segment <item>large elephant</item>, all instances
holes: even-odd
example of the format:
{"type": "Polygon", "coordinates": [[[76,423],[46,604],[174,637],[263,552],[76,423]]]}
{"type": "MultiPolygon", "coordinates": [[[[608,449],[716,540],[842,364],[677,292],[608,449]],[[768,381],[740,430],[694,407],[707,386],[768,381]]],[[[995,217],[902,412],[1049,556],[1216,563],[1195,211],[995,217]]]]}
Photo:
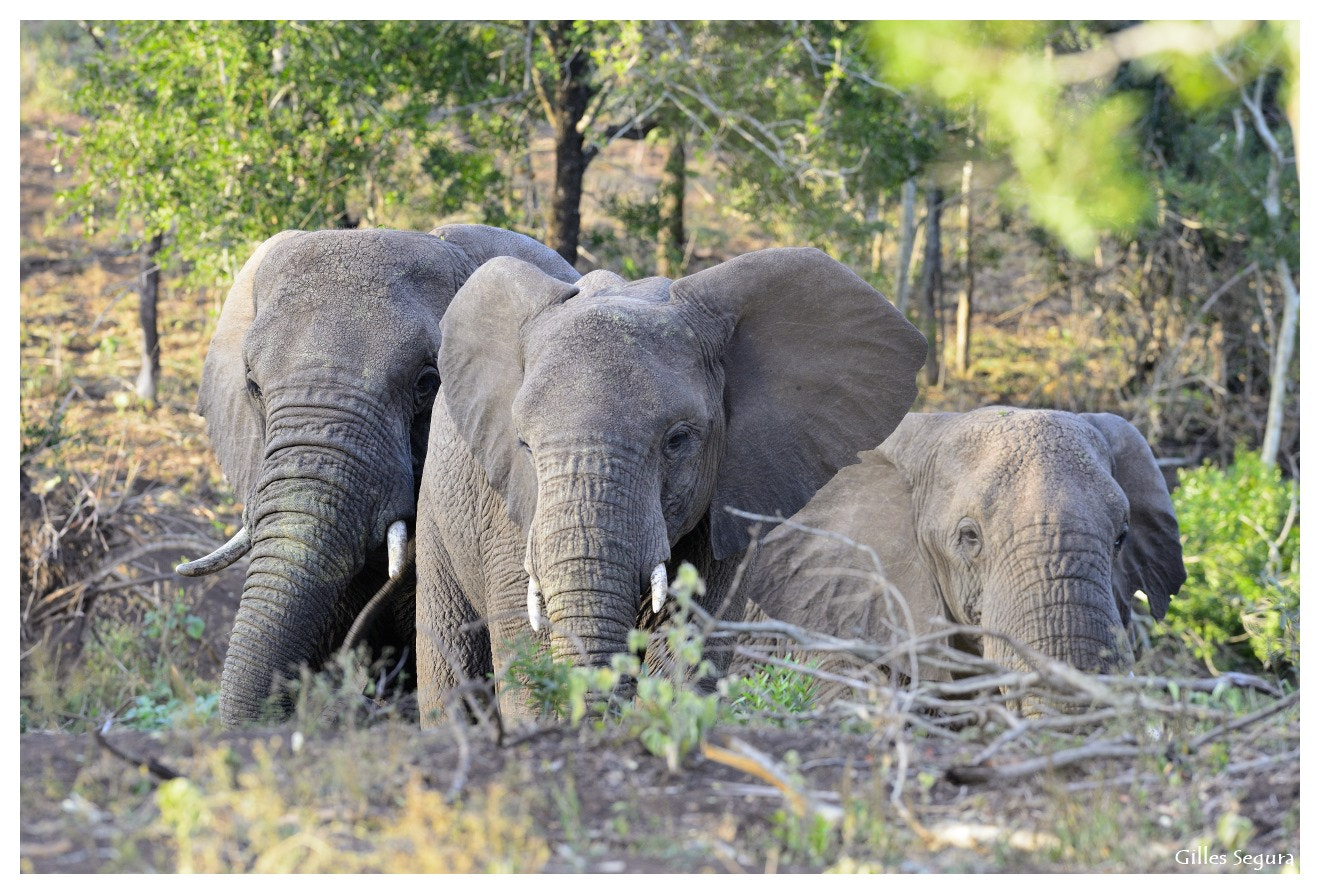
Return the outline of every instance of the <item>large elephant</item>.
{"type": "MultiPolygon", "coordinates": [[[[506,643],[534,629],[557,657],[597,666],[625,648],[629,629],[653,623],[663,601],[669,572],[686,559],[706,580],[705,608],[720,608],[749,539],[748,523],[723,508],[791,514],[861,449],[886,437],[916,397],[915,374],[926,358],[926,341],[889,302],[851,271],[815,248],[756,251],[676,281],[656,277],[630,283],[600,270],[569,286],[516,259],[491,260],[463,286],[446,316],[438,367],[445,385],[433,419],[418,516],[418,678],[423,724],[443,716],[447,690],[465,678],[501,677],[511,655],[506,643]]],[[[518,717],[527,707],[501,691],[500,710],[518,717]]]]}
{"type": "MultiPolygon", "coordinates": [[[[528,237],[491,227],[450,224],[428,234],[386,230],[285,231],[264,242],[242,268],[226,299],[204,365],[198,403],[220,465],[244,506],[242,531],[216,554],[180,566],[180,573],[198,575],[218,570],[250,551],[251,559],[222,675],[219,711],[227,725],[258,718],[263,703],[301,664],[316,668],[339,645],[358,611],[390,575],[399,574],[409,523],[413,522],[433,403],[441,382],[434,362],[441,342],[441,319],[460,285],[486,260],[504,255],[522,258],[550,276],[572,282],[580,275],[553,251],[528,237]]],[[[369,639],[377,645],[412,645],[412,585],[400,587],[400,607],[369,639]]]]}
{"type": "MultiPolygon", "coordinates": [[[[1100,671],[1132,663],[1127,628],[1135,592],[1145,592],[1151,614],[1159,620],[1185,580],[1178,526],[1166,484],[1147,443],[1132,425],[1117,415],[989,407],[965,413],[909,414],[885,442],[839,473],[802,510],[763,539],[748,581],[748,617],[763,614],[833,635],[896,643],[933,633],[945,620],[1007,635],[1031,648],[1082,669],[1100,671]],[[875,559],[858,545],[874,551],[884,577],[906,600],[907,613],[878,585],[875,559]],[[803,530],[835,532],[845,540],[803,530]]],[[[1025,665],[1001,637],[957,638],[957,644],[1011,667],[1025,665]]],[[[924,678],[939,678],[946,672],[918,664],[924,678]]]]}

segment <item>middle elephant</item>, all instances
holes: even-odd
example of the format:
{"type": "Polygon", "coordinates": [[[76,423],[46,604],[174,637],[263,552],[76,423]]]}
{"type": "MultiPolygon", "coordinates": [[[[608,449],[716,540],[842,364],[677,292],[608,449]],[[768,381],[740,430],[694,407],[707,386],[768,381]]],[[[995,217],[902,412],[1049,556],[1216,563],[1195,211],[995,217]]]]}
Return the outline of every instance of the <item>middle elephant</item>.
{"type": "MultiPolygon", "coordinates": [[[[632,282],[599,270],[570,286],[517,259],[499,258],[482,266],[459,291],[443,322],[439,369],[444,386],[434,413],[419,502],[417,615],[419,698],[424,725],[444,715],[444,695],[461,680],[502,675],[512,657],[509,643],[530,628],[547,633],[554,656],[600,666],[626,647],[628,633],[661,603],[668,571],[689,560],[706,579],[705,609],[720,609],[749,538],[748,523],[724,508],[787,516],[799,509],[836,471],[892,432],[916,396],[915,375],[926,359],[926,341],[888,301],[849,269],[813,248],[756,251],[676,281],[656,277],[632,282]]],[[[500,710],[517,716],[527,707],[502,690],[500,710]]],[[[740,618],[743,606],[728,604],[724,612],[740,618]]]]}

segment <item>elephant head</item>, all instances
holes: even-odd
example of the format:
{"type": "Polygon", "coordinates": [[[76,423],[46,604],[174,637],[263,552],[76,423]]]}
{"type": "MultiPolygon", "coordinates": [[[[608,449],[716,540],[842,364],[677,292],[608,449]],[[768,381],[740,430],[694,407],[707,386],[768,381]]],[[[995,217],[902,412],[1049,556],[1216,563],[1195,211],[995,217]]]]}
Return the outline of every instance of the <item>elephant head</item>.
{"type": "MultiPolygon", "coordinates": [[[[444,321],[439,366],[449,418],[507,514],[531,625],[548,624],[553,653],[586,664],[600,664],[625,647],[627,634],[645,608],[659,609],[669,568],[686,559],[702,570],[739,557],[749,542],[748,522],[723,510],[791,514],[860,449],[887,436],[916,397],[915,374],[926,357],[926,341],[884,298],[850,270],[813,248],[756,251],[676,281],[656,277],[629,283],[605,271],[589,274],[572,287],[510,258],[491,260],[464,284],[444,321]]],[[[511,604],[485,606],[490,615],[513,608],[511,604]]]]}
{"type": "MultiPolygon", "coordinates": [[[[527,259],[549,275],[575,282],[579,274],[555,253],[528,237],[491,227],[454,225],[427,234],[384,230],[283,232],[264,242],[242,268],[226,299],[204,365],[198,404],[221,467],[245,508],[241,533],[218,553],[180,567],[181,574],[214,572],[250,550],[251,560],[222,675],[220,706],[226,724],[254,719],[277,682],[305,664],[315,668],[334,650],[363,604],[397,567],[415,507],[433,402],[441,384],[435,361],[441,338],[440,320],[461,283],[486,260],[505,253],[527,259]],[[393,543],[387,569],[387,530],[393,543]]],[[[411,616],[405,609],[392,636],[405,646],[411,639],[411,616]]]]}
{"type": "MultiPolygon", "coordinates": [[[[1185,579],[1177,522],[1165,482],[1143,437],[1120,416],[991,407],[967,413],[910,414],[885,442],[835,478],[792,520],[801,526],[838,532],[874,550],[885,576],[906,600],[911,622],[876,599],[873,565],[852,546],[782,526],[765,540],[755,599],[768,615],[843,635],[861,635],[882,641],[933,631],[939,618],[1009,636],[1031,648],[1082,669],[1100,671],[1131,663],[1132,653],[1126,631],[1135,592],[1145,593],[1153,617],[1160,619],[1185,579]]],[[[980,644],[986,657],[1020,668],[1023,662],[1001,637],[985,636],[980,644]]]]}

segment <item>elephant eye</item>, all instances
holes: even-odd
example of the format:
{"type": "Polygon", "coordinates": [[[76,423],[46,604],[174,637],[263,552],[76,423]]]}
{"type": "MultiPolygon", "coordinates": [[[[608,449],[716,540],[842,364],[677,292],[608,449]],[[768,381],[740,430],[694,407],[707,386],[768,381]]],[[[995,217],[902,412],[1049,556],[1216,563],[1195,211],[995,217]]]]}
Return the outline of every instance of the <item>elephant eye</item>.
{"type": "Polygon", "coordinates": [[[434,368],[426,367],[419,376],[415,388],[415,397],[419,405],[429,403],[435,396],[439,389],[441,381],[438,373],[434,368]]]}
{"type": "Polygon", "coordinates": [[[1127,525],[1125,524],[1122,530],[1113,543],[1113,549],[1115,553],[1118,553],[1122,548],[1125,543],[1129,529],[1127,525]]]}
{"type": "Polygon", "coordinates": [[[252,397],[259,401],[262,399],[262,393],[261,388],[249,376],[247,379],[246,386],[249,393],[252,397]]]}
{"type": "Polygon", "coordinates": [[[670,431],[664,445],[664,452],[668,458],[675,458],[687,451],[695,438],[693,431],[686,425],[681,424],[670,431]]]}
{"type": "Polygon", "coordinates": [[[979,554],[982,544],[979,528],[974,521],[964,518],[959,525],[957,533],[958,545],[969,558],[979,554]]]}

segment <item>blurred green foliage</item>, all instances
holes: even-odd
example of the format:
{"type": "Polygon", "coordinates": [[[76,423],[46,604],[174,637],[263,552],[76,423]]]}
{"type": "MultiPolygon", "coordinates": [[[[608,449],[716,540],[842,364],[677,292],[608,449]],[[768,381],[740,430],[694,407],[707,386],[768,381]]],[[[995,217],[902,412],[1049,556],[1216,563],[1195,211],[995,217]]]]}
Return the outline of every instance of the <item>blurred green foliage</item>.
{"type": "Polygon", "coordinates": [[[1258,454],[1240,448],[1231,466],[1222,469],[1208,463],[1191,471],[1181,470],[1173,498],[1181,532],[1188,578],[1177,598],[1172,600],[1165,624],[1168,634],[1183,641],[1199,659],[1216,670],[1254,671],[1262,667],[1284,676],[1299,671],[1300,627],[1300,519],[1298,482],[1284,479],[1278,467],[1265,467],[1258,454]]]}
{"type": "MultiPolygon", "coordinates": [[[[1226,109],[1226,102],[1263,75],[1277,79],[1277,107],[1288,106],[1299,59],[1296,22],[1160,22],[1131,25],[1106,22],[876,22],[870,30],[871,47],[886,77],[899,87],[914,90],[971,122],[989,145],[1009,158],[1017,175],[1006,183],[1011,204],[1025,204],[1031,215],[1077,256],[1088,255],[1104,233],[1134,233],[1164,211],[1156,194],[1185,180],[1177,175],[1216,161],[1195,138],[1184,145],[1158,144],[1170,125],[1215,130],[1215,153],[1229,165],[1216,172],[1202,171],[1192,178],[1199,184],[1227,181],[1229,192],[1241,193],[1258,218],[1264,177],[1239,168],[1244,122],[1226,109]],[[1154,78],[1172,87],[1178,109],[1154,107],[1146,91],[1154,78]],[[1236,129],[1237,152],[1225,152],[1225,137],[1231,146],[1236,129]]],[[[1188,206],[1177,209],[1188,218],[1220,217],[1217,196],[1187,194],[1188,206]]]]}

